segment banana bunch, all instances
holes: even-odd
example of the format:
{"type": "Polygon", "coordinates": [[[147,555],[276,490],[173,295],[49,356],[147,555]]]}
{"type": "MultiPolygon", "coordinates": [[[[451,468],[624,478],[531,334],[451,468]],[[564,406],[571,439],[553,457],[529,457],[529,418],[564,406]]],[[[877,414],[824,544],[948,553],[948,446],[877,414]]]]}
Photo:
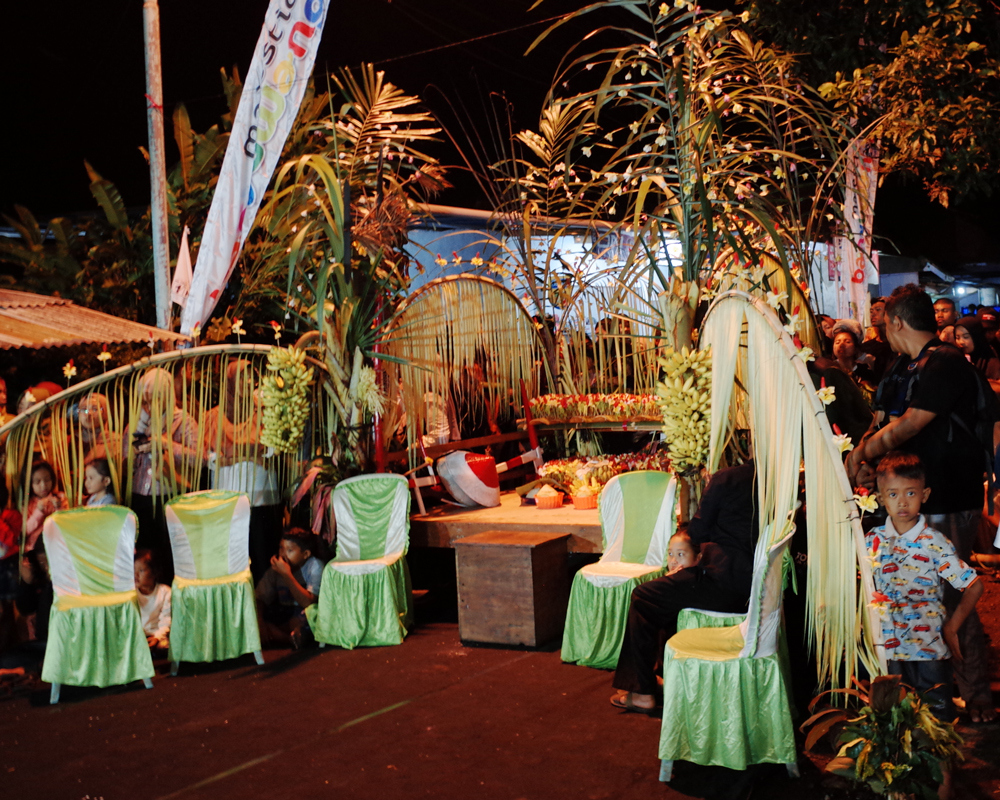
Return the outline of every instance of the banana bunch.
{"type": "Polygon", "coordinates": [[[701,469],[707,459],[709,446],[711,401],[711,355],[709,350],[690,350],[686,347],[679,351],[668,349],[666,356],[659,360],[666,377],[657,383],[658,404],[663,415],[663,427],[673,470],[679,475],[690,474],[701,469]]]}
{"type": "Polygon", "coordinates": [[[302,439],[310,408],[309,397],[309,387],[313,378],[313,368],[305,366],[305,351],[293,348],[272,347],[268,355],[267,374],[262,378],[261,393],[263,404],[263,429],[261,435],[261,442],[279,452],[293,453],[302,439]]]}
{"type": "Polygon", "coordinates": [[[598,481],[595,477],[590,476],[583,479],[578,479],[573,481],[571,487],[573,495],[579,495],[583,490],[592,495],[599,495],[603,487],[605,482],[598,481]]]}

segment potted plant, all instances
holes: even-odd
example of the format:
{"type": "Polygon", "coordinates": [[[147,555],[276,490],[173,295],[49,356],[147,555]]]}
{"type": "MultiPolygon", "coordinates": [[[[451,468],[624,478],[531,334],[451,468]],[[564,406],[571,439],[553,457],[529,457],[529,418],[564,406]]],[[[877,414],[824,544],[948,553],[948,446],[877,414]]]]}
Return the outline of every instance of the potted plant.
{"type": "Polygon", "coordinates": [[[949,768],[963,757],[959,747],[964,741],[955,731],[952,723],[938,720],[919,694],[902,684],[898,675],[876,677],[869,686],[855,681],[856,689],[838,689],[819,694],[809,705],[811,716],[800,726],[803,731],[810,728],[805,745],[807,752],[835,726],[844,726],[837,740],[842,744],[836,756],[826,767],[828,771],[868,785],[876,794],[892,798],[925,798],[937,800],[940,786],[949,784],[949,768]],[[842,694],[860,701],[860,710],[827,706],[816,712],[816,708],[825,695],[842,694]]]}

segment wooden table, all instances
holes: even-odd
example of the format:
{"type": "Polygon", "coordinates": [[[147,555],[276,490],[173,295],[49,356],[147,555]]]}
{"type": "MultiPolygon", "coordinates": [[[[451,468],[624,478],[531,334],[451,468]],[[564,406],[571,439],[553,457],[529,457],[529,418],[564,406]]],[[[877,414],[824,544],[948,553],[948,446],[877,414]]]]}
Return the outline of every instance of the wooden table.
{"type": "Polygon", "coordinates": [[[577,510],[569,502],[560,509],[539,509],[533,505],[521,505],[519,496],[513,492],[501,494],[500,507],[470,509],[447,506],[438,507],[423,515],[411,516],[410,544],[414,546],[449,548],[454,546],[455,541],[476,534],[492,531],[528,531],[550,534],[569,534],[567,552],[578,553],[602,553],[602,536],[597,510],[577,510]]]}
{"type": "Polygon", "coordinates": [[[564,626],[570,586],[566,544],[570,534],[506,531],[488,531],[463,537],[455,543],[457,574],[460,637],[462,641],[519,646],[537,647],[561,635],[564,626]]]}

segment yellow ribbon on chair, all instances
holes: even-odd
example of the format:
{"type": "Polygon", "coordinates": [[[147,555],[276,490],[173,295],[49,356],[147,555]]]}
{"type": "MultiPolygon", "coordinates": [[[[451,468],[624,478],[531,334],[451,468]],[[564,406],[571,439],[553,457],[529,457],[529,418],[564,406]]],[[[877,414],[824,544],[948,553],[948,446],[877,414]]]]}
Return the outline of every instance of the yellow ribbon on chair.
{"type": "Polygon", "coordinates": [[[55,608],[59,611],[66,611],[71,609],[95,607],[103,607],[136,601],[137,595],[136,589],[131,591],[119,592],[97,595],[57,595],[54,602],[55,608]]]}
{"type": "Polygon", "coordinates": [[[207,579],[189,579],[175,576],[174,581],[175,588],[181,589],[191,587],[222,585],[225,584],[251,580],[251,572],[249,568],[241,572],[207,579]]]}

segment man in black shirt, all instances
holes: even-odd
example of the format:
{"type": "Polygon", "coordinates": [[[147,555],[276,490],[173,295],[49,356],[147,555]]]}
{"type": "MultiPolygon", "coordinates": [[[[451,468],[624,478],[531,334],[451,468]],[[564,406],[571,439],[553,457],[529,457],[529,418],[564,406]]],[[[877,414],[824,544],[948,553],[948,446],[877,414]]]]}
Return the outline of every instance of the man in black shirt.
{"type": "Polygon", "coordinates": [[[613,683],[620,692],[612,700],[612,705],[630,710],[649,711],[655,707],[656,663],[662,652],[662,642],[676,632],[678,614],[684,607],[735,613],[746,612],[751,586],[755,542],[758,524],[754,463],[744,465],[718,471],[712,478],[704,493],[697,513],[687,526],[692,546],[700,549],[701,559],[697,565],[642,584],[633,590],[625,635],[613,683]]]}
{"type": "MultiPolygon", "coordinates": [[[[896,449],[919,456],[926,471],[930,497],[921,509],[929,525],[951,539],[960,558],[968,562],[982,512],[985,452],[975,435],[979,387],[974,369],[956,347],[944,346],[936,336],[935,306],[924,292],[912,284],[895,289],[886,304],[886,332],[889,343],[901,355],[880,386],[880,397],[892,403],[891,420],[885,415],[886,407],[878,410],[868,434],[850,454],[846,465],[853,484],[871,487],[874,483],[874,465],[883,454],[896,449]]],[[[985,637],[978,615],[973,612],[959,631],[960,650],[952,659],[956,683],[974,721],[991,721],[995,718],[987,670],[985,637]]],[[[950,616],[961,595],[946,586],[944,600],[950,616]]],[[[994,427],[994,447],[1000,440],[1000,420],[994,427]]]]}

